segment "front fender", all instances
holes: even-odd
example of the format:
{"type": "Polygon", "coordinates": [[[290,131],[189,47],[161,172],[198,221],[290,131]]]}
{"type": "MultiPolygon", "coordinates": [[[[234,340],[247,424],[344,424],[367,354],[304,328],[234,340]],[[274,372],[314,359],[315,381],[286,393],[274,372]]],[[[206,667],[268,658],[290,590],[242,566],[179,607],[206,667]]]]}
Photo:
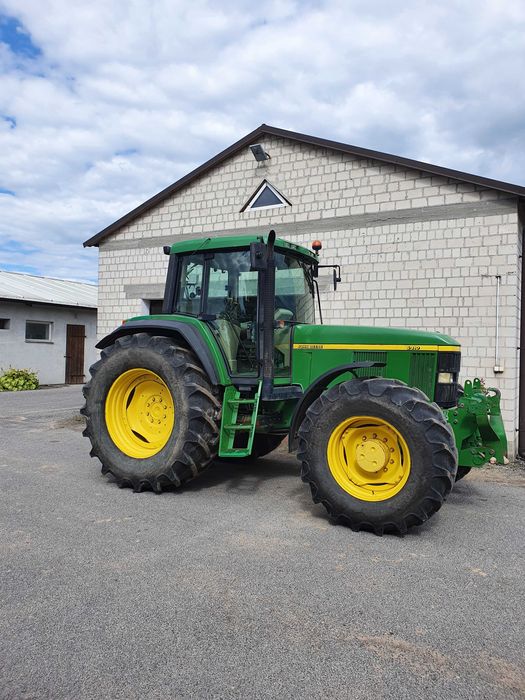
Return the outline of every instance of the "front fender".
{"type": "Polygon", "coordinates": [[[338,376],[351,372],[358,380],[355,370],[365,368],[367,369],[375,366],[382,367],[386,364],[382,362],[366,361],[359,361],[348,364],[341,365],[330,370],[319,376],[310,386],[296,406],[292,419],[289,434],[289,451],[291,452],[297,449],[297,433],[309,407],[338,376]]]}

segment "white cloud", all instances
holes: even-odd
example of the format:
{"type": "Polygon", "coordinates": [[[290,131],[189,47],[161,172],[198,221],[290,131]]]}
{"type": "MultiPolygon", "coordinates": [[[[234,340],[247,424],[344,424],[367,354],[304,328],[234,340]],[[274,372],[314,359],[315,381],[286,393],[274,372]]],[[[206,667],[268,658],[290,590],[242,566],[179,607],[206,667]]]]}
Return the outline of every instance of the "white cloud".
{"type": "Polygon", "coordinates": [[[0,120],[0,187],[17,195],[0,194],[0,265],[30,266],[44,274],[93,278],[96,255],[81,248],[82,241],[263,122],[516,182],[525,181],[520,169],[524,153],[525,5],[519,0],[450,1],[446,3],[392,2],[385,0],[261,0],[258,4],[242,0],[133,0],[124,5],[116,0],[72,1],[0,0],[0,13],[18,19],[42,53],[32,60],[0,43],[0,113],[17,121],[0,120]]]}

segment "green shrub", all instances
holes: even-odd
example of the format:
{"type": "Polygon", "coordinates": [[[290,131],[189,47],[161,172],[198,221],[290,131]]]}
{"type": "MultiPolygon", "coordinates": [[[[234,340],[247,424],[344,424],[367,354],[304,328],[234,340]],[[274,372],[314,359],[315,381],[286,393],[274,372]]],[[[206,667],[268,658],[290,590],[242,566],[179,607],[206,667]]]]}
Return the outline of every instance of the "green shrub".
{"type": "Polygon", "coordinates": [[[27,369],[16,369],[11,367],[0,376],[0,392],[5,391],[20,391],[37,389],[39,385],[37,374],[27,369]]]}

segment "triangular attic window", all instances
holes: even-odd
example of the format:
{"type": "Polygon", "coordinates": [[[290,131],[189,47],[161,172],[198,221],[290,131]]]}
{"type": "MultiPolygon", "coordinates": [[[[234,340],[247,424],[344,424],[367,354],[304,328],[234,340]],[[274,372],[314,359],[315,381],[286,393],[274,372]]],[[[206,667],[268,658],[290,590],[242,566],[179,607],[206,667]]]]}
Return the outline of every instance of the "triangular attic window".
{"type": "Polygon", "coordinates": [[[290,202],[266,180],[264,180],[241,210],[242,211],[265,208],[275,208],[290,205],[290,202]]]}

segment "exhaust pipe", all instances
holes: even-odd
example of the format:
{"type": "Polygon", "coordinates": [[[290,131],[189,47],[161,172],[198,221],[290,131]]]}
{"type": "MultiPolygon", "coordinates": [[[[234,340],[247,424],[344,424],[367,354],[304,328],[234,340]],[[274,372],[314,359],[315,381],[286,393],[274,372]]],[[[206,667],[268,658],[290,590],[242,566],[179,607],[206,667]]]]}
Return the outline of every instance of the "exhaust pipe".
{"type": "Polygon", "coordinates": [[[274,245],[276,237],[275,231],[271,230],[268,235],[266,253],[266,263],[265,280],[263,292],[263,346],[262,399],[268,398],[272,395],[273,389],[274,365],[273,349],[274,347],[274,302],[275,280],[274,245]]]}

